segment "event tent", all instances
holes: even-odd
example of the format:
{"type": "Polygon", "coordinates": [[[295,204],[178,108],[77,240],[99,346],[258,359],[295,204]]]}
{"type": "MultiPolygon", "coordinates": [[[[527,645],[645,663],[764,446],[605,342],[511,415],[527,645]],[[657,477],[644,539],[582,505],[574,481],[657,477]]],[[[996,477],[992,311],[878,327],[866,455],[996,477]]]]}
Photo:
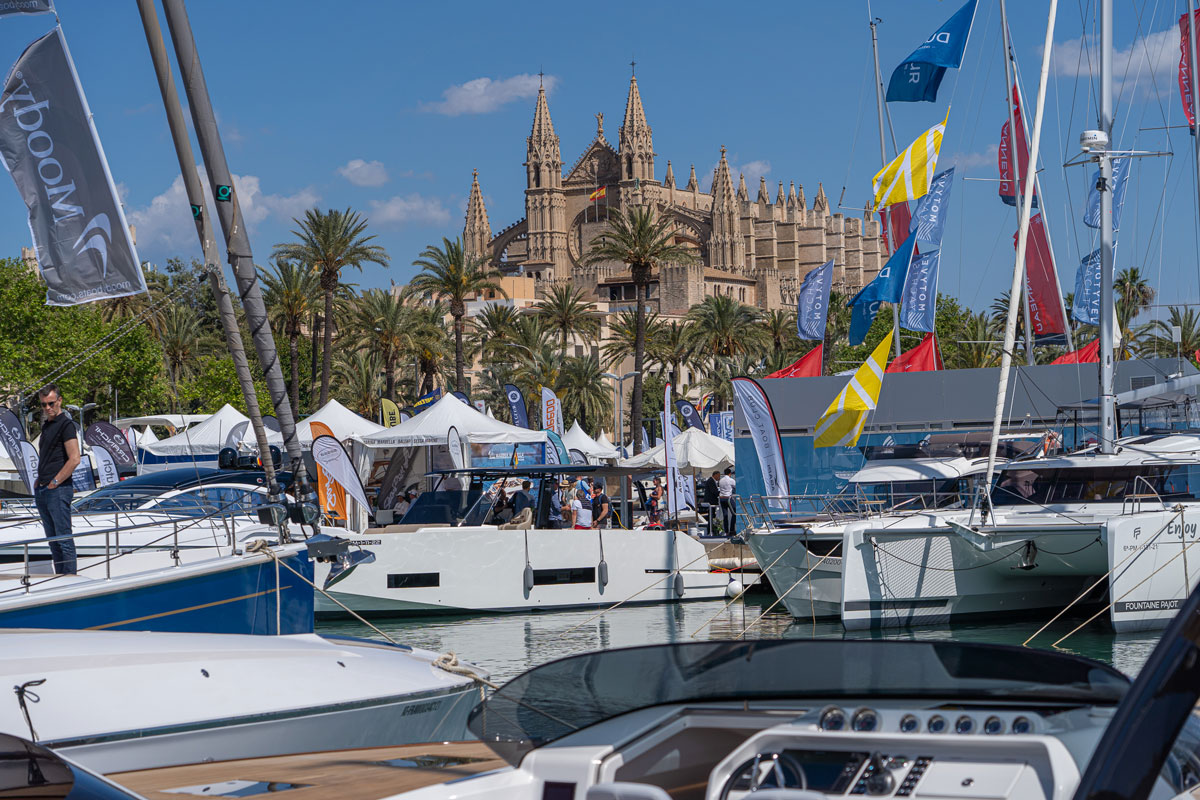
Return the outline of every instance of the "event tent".
{"type": "Polygon", "coordinates": [[[153,471],[194,464],[198,466],[217,466],[218,455],[233,428],[243,422],[248,422],[248,417],[227,403],[217,412],[193,427],[173,436],[156,441],[139,439],[139,471],[153,471]]]}
{"type": "MultiPolygon", "coordinates": [[[[734,449],[733,444],[697,428],[689,427],[673,439],[674,450],[677,467],[682,470],[700,471],[721,470],[734,466],[734,449]]],[[[664,445],[660,444],[654,448],[620,462],[619,466],[636,468],[645,467],[665,468],[664,445]]]]}
{"type": "Polygon", "coordinates": [[[371,449],[439,445],[445,445],[450,428],[455,428],[462,439],[472,444],[510,444],[545,443],[547,439],[545,432],[531,430],[507,424],[483,414],[451,394],[446,394],[424,411],[397,425],[371,434],[356,434],[349,438],[371,449]]]}
{"type": "Polygon", "coordinates": [[[191,425],[200,423],[208,419],[212,415],[206,414],[160,414],[135,417],[118,418],[114,424],[117,428],[123,429],[135,426],[144,426],[157,425],[181,430],[191,425]]]}
{"type": "Polygon", "coordinates": [[[568,450],[577,450],[590,459],[614,459],[619,457],[617,450],[610,445],[604,446],[587,435],[576,420],[571,427],[562,437],[563,443],[568,450]]]}
{"type": "MultiPolygon", "coordinates": [[[[365,418],[347,408],[336,400],[331,399],[327,404],[296,425],[297,434],[301,443],[306,449],[311,447],[313,438],[310,423],[321,422],[330,428],[335,438],[344,440],[356,435],[367,436],[379,433],[388,429],[365,418]]],[[[272,434],[272,438],[279,438],[279,434],[272,434]]],[[[248,438],[253,438],[251,433],[248,438]]]]}

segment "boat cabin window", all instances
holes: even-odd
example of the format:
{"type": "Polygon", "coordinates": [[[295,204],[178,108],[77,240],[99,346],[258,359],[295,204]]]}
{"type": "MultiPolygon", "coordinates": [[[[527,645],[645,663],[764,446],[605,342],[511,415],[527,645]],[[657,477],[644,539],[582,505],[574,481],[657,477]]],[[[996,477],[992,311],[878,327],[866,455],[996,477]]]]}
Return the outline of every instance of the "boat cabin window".
{"type": "Polygon", "coordinates": [[[163,498],[144,509],[149,511],[198,517],[212,514],[233,515],[252,515],[258,507],[266,502],[266,496],[248,489],[236,487],[203,487],[167,498],[163,498]]]}
{"type": "Polygon", "coordinates": [[[874,510],[892,509],[915,510],[947,507],[960,502],[962,488],[960,479],[955,478],[933,480],[849,484],[854,500],[870,504],[874,510]]]}
{"type": "Polygon", "coordinates": [[[457,488],[452,484],[447,487],[446,481],[442,481],[436,489],[419,494],[401,520],[400,524],[439,525],[479,524],[468,520],[468,514],[477,506],[484,493],[480,488],[461,488],[461,483],[457,488]]]}
{"type": "Polygon", "coordinates": [[[99,489],[73,502],[73,513],[83,514],[96,513],[109,513],[131,511],[139,508],[152,499],[163,490],[160,486],[156,491],[123,489],[118,486],[99,489]]]}
{"type": "Polygon", "coordinates": [[[1122,467],[1033,469],[1010,469],[1002,471],[998,477],[992,495],[993,505],[1050,505],[1070,503],[1120,502],[1136,495],[1152,501],[1159,497],[1164,501],[1194,500],[1200,498],[1200,465],[1165,465],[1159,466],[1131,465],[1122,467]]]}

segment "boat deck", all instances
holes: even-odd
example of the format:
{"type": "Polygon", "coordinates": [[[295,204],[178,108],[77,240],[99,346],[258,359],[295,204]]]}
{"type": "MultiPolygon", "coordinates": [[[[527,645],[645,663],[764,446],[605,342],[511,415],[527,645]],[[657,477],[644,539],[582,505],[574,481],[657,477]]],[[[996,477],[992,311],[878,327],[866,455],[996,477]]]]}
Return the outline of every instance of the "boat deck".
{"type": "Polygon", "coordinates": [[[314,800],[335,797],[341,800],[372,800],[506,766],[505,762],[480,742],[429,743],[203,763],[111,774],[109,779],[151,800],[185,800],[190,796],[219,797],[243,797],[286,789],[288,800],[314,800]]]}

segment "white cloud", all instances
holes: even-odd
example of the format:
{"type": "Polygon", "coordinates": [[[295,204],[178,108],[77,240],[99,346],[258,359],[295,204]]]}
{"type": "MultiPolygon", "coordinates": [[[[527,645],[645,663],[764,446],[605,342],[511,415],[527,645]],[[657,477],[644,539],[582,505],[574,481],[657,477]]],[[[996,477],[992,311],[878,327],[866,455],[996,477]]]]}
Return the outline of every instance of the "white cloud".
{"type": "MultiPolygon", "coordinates": [[[[126,206],[127,221],[136,227],[138,248],[155,257],[174,255],[185,249],[194,252],[198,245],[188,201],[181,176],[176,176],[170,186],[144,206],[126,206]]],[[[285,223],[317,204],[321,198],[311,186],[290,195],[264,194],[259,176],[234,176],[234,185],[247,227],[252,229],[271,216],[285,223]]],[[[217,225],[215,210],[209,197],[208,210],[209,218],[217,225]]],[[[208,198],[207,177],[201,177],[208,198]]]]}
{"type": "MultiPolygon", "coordinates": [[[[1151,33],[1144,37],[1138,37],[1128,47],[1113,54],[1113,70],[1115,89],[1119,92],[1124,81],[1142,82],[1147,90],[1153,90],[1149,78],[1152,73],[1162,86],[1161,80],[1172,77],[1177,73],[1180,56],[1178,27],[1172,27],[1165,30],[1151,33]]],[[[1052,56],[1052,66],[1056,75],[1068,77],[1086,77],[1099,74],[1098,43],[1094,37],[1083,37],[1055,44],[1052,56]]]]}
{"type": "Polygon", "coordinates": [[[982,152],[970,153],[956,153],[946,158],[939,160],[938,167],[943,168],[953,166],[963,170],[990,166],[997,169],[998,159],[998,143],[993,143],[982,152]]]}
{"type": "Polygon", "coordinates": [[[352,184],[364,187],[376,187],[385,184],[389,179],[388,171],[382,162],[376,160],[368,161],[356,158],[351,160],[346,164],[338,168],[337,172],[352,184]]]}
{"type": "Polygon", "coordinates": [[[493,79],[488,77],[481,77],[443,90],[441,101],[420,104],[420,110],[454,116],[464,114],[490,113],[513,101],[536,97],[540,85],[544,84],[548,93],[557,85],[557,78],[549,75],[543,76],[522,74],[506,78],[493,79]]]}
{"type": "Polygon", "coordinates": [[[404,196],[396,195],[385,201],[372,201],[370,220],[374,223],[397,225],[416,224],[431,224],[444,225],[450,221],[451,216],[441,199],[424,197],[415,192],[404,196]]]}

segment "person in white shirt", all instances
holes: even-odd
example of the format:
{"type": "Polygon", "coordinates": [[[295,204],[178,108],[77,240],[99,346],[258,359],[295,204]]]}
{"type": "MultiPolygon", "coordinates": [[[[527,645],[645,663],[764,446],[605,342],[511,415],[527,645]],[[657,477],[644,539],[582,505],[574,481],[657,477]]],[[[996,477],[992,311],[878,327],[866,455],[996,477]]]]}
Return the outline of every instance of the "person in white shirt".
{"type": "Polygon", "coordinates": [[[586,492],[582,490],[578,490],[575,495],[575,499],[572,500],[570,506],[572,514],[574,529],[590,529],[592,524],[592,516],[591,501],[587,497],[586,492]]]}
{"type": "Polygon", "coordinates": [[[736,485],[732,468],[727,468],[718,484],[719,503],[722,514],[722,522],[726,535],[731,536],[736,533],[736,514],[733,497],[736,489],[736,485]]]}

